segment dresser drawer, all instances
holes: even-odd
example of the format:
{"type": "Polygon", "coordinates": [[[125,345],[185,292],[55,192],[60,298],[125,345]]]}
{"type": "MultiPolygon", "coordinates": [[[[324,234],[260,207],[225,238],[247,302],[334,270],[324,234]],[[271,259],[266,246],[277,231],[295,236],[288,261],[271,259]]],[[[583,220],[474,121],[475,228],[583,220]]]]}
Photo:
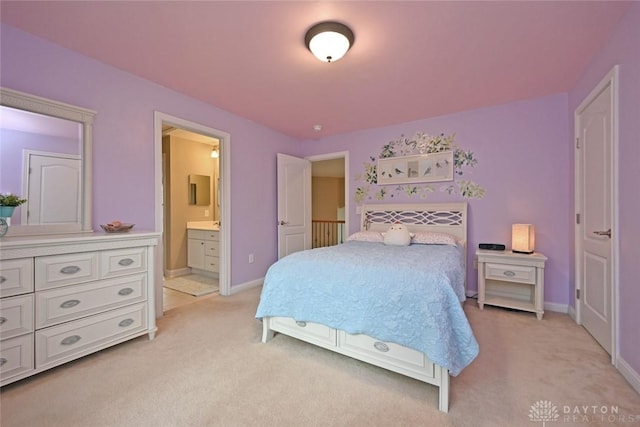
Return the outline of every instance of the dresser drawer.
{"type": "Polygon", "coordinates": [[[532,284],[532,285],[536,283],[536,268],[532,266],[523,266],[494,263],[485,263],[485,279],[501,280],[505,281],[532,284]]]}
{"type": "Polygon", "coordinates": [[[93,352],[111,345],[116,341],[138,332],[145,331],[147,326],[146,304],[140,303],[89,317],[36,331],[35,335],[36,351],[36,365],[37,369],[53,366],[93,352]]]}
{"type": "Polygon", "coordinates": [[[335,347],[337,343],[336,330],[321,324],[311,322],[297,321],[289,317],[272,317],[270,320],[270,329],[281,332],[299,339],[321,345],[335,347]]]}
{"type": "Polygon", "coordinates": [[[0,339],[4,339],[13,337],[27,333],[33,332],[34,328],[33,301],[33,294],[6,298],[0,300],[0,339]]]}
{"type": "Polygon", "coordinates": [[[104,251],[100,253],[100,263],[101,277],[106,278],[120,276],[133,273],[139,273],[147,270],[146,252],[146,248],[141,247],[139,248],[133,248],[129,249],[104,251]]]}
{"type": "Polygon", "coordinates": [[[24,335],[0,341],[0,386],[4,381],[21,374],[26,373],[34,369],[34,345],[33,334],[24,335]]]}
{"type": "Polygon", "coordinates": [[[95,252],[84,252],[84,253],[38,257],[35,260],[35,289],[45,289],[86,282],[98,279],[98,254],[95,252]]]}
{"type": "Polygon", "coordinates": [[[24,259],[17,259],[0,261],[0,297],[4,297],[28,293],[34,291],[34,274],[33,276],[34,267],[33,258],[26,258],[24,259]]]}
{"type": "Polygon", "coordinates": [[[146,300],[146,278],[144,273],[132,276],[112,279],[36,292],[36,327],[40,328],[57,324],[122,306],[146,300]]]}
{"type": "Polygon", "coordinates": [[[205,241],[205,256],[210,256],[219,257],[219,242],[217,241],[205,241]]]}
{"type": "Polygon", "coordinates": [[[426,357],[422,352],[393,343],[380,341],[366,335],[360,334],[349,334],[340,330],[338,337],[338,346],[350,353],[357,353],[362,360],[373,362],[380,361],[408,371],[416,372],[431,377],[435,375],[434,365],[426,357]]]}

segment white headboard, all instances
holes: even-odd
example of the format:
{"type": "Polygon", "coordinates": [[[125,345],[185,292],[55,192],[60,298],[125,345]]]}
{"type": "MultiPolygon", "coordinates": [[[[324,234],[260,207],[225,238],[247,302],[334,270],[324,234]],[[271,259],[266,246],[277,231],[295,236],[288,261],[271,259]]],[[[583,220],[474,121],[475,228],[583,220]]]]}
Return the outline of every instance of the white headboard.
{"type": "Polygon", "coordinates": [[[466,244],[467,236],[467,203],[462,201],[457,203],[433,203],[411,204],[371,204],[362,206],[361,223],[361,230],[386,231],[393,223],[403,223],[411,232],[422,231],[432,231],[449,233],[455,236],[460,241],[466,244]]]}

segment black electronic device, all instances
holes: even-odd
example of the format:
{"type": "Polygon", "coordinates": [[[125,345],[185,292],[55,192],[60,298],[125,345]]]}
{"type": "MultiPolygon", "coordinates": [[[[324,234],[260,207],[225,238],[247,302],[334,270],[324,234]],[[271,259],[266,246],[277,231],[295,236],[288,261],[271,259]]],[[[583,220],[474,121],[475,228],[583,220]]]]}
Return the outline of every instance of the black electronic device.
{"type": "Polygon", "coordinates": [[[504,251],[506,248],[504,244],[486,243],[480,243],[479,245],[479,249],[487,250],[504,251]]]}

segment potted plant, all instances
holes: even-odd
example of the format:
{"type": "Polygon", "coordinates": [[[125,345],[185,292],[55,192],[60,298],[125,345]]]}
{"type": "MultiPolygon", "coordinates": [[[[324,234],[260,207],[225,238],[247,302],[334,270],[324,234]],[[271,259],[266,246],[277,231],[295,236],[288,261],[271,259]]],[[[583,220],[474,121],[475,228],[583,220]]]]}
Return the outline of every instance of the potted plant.
{"type": "Polygon", "coordinates": [[[3,194],[0,193],[0,218],[10,218],[13,214],[14,208],[28,201],[16,195],[11,193],[3,194]]]}

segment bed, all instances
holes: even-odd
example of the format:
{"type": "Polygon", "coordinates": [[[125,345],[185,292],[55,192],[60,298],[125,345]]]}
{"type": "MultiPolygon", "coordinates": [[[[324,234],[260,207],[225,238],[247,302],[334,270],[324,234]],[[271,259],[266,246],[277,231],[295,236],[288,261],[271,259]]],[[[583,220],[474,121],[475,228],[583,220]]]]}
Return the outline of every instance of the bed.
{"type": "Polygon", "coordinates": [[[297,252],[281,259],[272,265],[266,275],[256,315],[263,325],[262,342],[266,343],[278,332],[439,387],[439,411],[448,412],[450,375],[456,376],[477,357],[479,348],[462,307],[466,292],[467,203],[443,204],[400,204],[366,205],[362,207],[361,231],[350,236],[350,240],[340,245],[297,252]],[[408,246],[388,246],[372,237],[401,222],[417,237],[445,233],[456,238],[453,244],[412,244],[408,246]]]}

